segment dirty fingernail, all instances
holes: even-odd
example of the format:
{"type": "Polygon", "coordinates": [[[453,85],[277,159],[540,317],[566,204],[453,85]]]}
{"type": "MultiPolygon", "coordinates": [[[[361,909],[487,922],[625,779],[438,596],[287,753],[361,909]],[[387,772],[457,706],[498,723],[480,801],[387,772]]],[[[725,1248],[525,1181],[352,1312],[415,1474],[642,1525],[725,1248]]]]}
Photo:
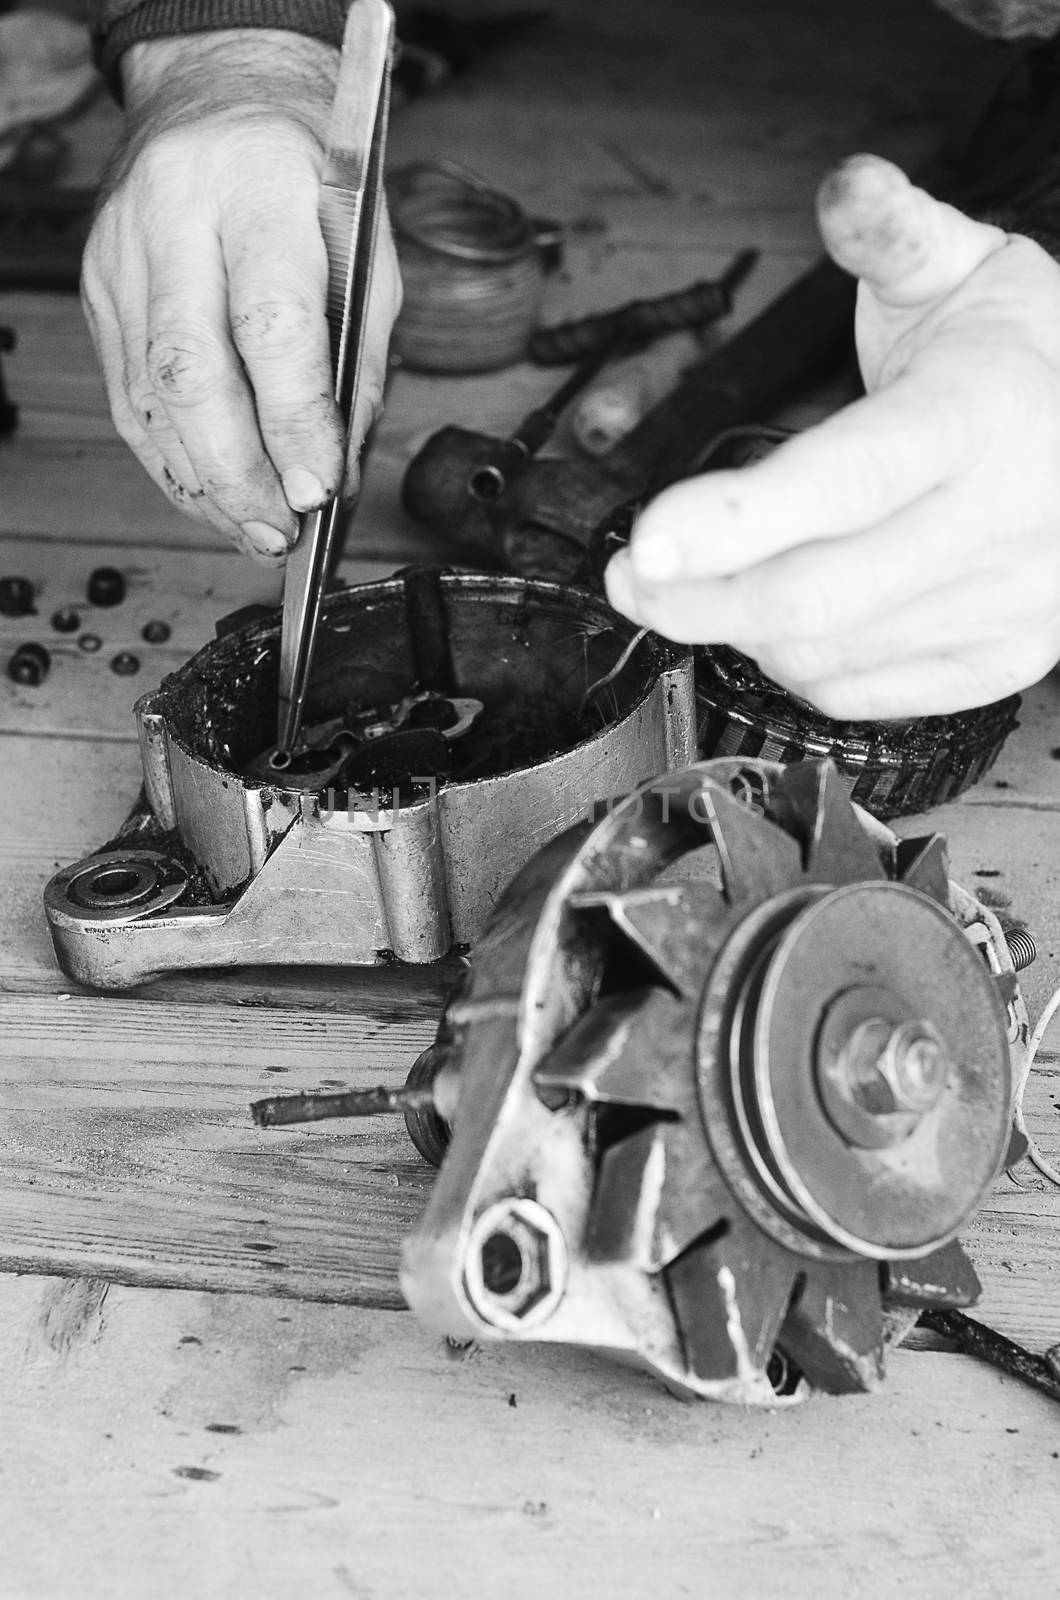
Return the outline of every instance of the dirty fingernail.
{"type": "Polygon", "coordinates": [[[317,476],[307,469],[299,466],[292,466],[284,471],[281,476],[284,493],[288,503],[294,511],[307,511],[321,506],[326,498],[326,489],[317,476]]]}
{"type": "Polygon", "coordinates": [[[281,531],[264,522],[249,521],[242,524],[242,532],[256,554],[269,558],[284,557],[288,550],[288,541],[281,531]]]}

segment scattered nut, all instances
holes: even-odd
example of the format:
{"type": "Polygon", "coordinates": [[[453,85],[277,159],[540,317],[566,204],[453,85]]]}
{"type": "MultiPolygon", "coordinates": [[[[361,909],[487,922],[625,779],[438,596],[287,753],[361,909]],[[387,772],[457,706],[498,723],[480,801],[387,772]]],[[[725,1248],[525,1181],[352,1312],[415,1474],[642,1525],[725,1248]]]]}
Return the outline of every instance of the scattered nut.
{"type": "Polygon", "coordinates": [[[111,662],[111,670],[117,674],[123,676],[136,674],[140,669],[140,660],[134,653],[123,651],[115,655],[111,662]]]}
{"type": "Polygon", "coordinates": [[[87,600],[93,605],[103,607],[111,607],[119,604],[124,600],[126,592],[126,581],[122,572],[112,567],[99,567],[90,574],[86,590],[87,600]]]}
{"type": "Polygon", "coordinates": [[[0,582],[0,615],[15,617],[34,614],[34,586],[28,579],[21,577],[1,577],[0,582]]]}
{"type": "Polygon", "coordinates": [[[31,642],[19,646],[7,663],[7,675],[12,681],[26,686],[37,687],[44,681],[50,669],[51,657],[46,648],[39,644],[31,642]]]}
{"type": "Polygon", "coordinates": [[[91,633],[85,633],[79,638],[78,643],[80,649],[86,653],[96,653],[102,648],[102,641],[100,637],[91,633]]]}
{"type": "Polygon", "coordinates": [[[61,633],[74,633],[80,628],[80,616],[73,608],[65,607],[54,612],[51,619],[51,624],[54,630],[61,633]]]}
{"type": "Polygon", "coordinates": [[[141,636],[146,643],[153,644],[161,644],[167,642],[171,635],[171,626],[163,620],[151,620],[146,623],[141,631],[141,636]]]}

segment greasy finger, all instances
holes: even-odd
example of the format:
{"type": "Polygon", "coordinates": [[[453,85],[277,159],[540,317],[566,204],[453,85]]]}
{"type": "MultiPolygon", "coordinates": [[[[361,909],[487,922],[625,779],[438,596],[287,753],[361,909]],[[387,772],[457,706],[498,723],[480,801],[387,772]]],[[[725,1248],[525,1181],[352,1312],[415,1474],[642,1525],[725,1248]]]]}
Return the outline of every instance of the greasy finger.
{"type": "Polygon", "coordinates": [[[996,650],[1008,645],[1023,653],[1029,641],[1037,639],[1060,656],[1060,629],[1057,618],[1041,614],[1030,602],[1022,575],[1012,565],[983,572],[975,578],[944,582],[934,589],[880,608],[879,614],[820,637],[763,639],[746,647],[770,676],[801,693],[807,684],[874,672],[926,655],[955,656],[973,648],[996,650]]]}
{"type": "Polygon", "coordinates": [[[178,510],[196,520],[213,527],[226,536],[240,552],[269,568],[283,567],[286,555],[273,553],[259,547],[240,525],[228,520],[207,501],[185,456],[181,466],[182,446],[167,456],[141,425],[124,391],[120,389],[111,400],[112,416],[118,433],[130,447],[148,474],[178,510]]]}
{"type": "Polygon", "coordinates": [[[635,524],[630,547],[633,570],[641,581],[658,582],[732,574],[803,543],[846,535],[879,523],[971,464],[975,442],[963,409],[940,403],[940,388],[930,375],[906,373],[889,386],[845,408],[777,448],[766,459],[747,468],[709,473],[671,486],[647,506],[635,524]]]}
{"type": "Polygon", "coordinates": [[[312,509],[339,490],[343,465],[344,429],[334,398],[334,380],[326,317],[327,259],[314,204],[315,184],[307,184],[298,189],[282,212],[256,213],[252,230],[232,229],[224,239],[231,335],[251,381],[258,426],[267,454],[279,476],[288,505],[297,512],[312,509]]]}
{"type": "Polygon", "coordinates": [[[843,538],[813,541],[782,552],[731,576],[681,579],[670,584],[641,581],[627,554],[616,555],[607,570],[608,590],[616,609],[678,641],[727,643],[753,651],[761,642],[811,644],[869,623],[918,597],[951,583],[956,570],[966,579],[994,560],[995,539],[980,539],[981,501],[963,498],[949,486],[932,491],[884,522],[843,538]]]}
{"type": "Polygon", "coordinates": [[[990,704],[1039,681],[1054,664],[1047,649],[1038,646],[1017,652],[998,645],[994,640],[969,645],[955,655],[930,655],[859,674],[852,674],[804,685],[798,692],[829,716],[839,720],[897,719],[954,713],[990,704]]]}
{"type": "Polygon", "coordinates": [[[856,154],[839,165],[823,180],[817,195],[818,224],[825,244],[836,263],[863,281],[884,304],[903,308],[923,306],[952,292],[989,256],[1002,247],[1007,239],[1002,229],[976,221],[912,184],[899,167],[875,155],[856,154]]]}
{"type": "Polygon", "coordinates": [[[201,233],[173,240],[150,256],[146,336],[146,376],[182,443],[207,500],[224,519],[241,527],[248,542],[262,554],[282,557],[297,535],[297,520],[284,498],[279,478],[264,449],[246,375],[228,332],[227,286],[217,240],[212,234],[201,233]]]}
{"type": "MultiPolygon", "coordinates": [[[[169,460],[160,440],[150,436],[149,429],[155,414],[165,417],[153,394],[149,403],[145,376],[138,381],[132,374],[143,367],[143,317],[129,310],[120,318],[109,296],[86,267],[82,283],[82,305],[99,360],[114,426],[154,482],[181,510],[198,520],[209,521],[201,504],[201,490],[178,438],[171,441],[175,460],[169,460]]],[[[125,287],[130,305],[138,299],[135,285],[126,281],[125,287]]]]}
{"type": "Polygon", "coordinates": [[[129,311],[122,323],[108,296],[101,292],[83,295],[86,315],[99,356],[114,426],[154,482],[180,511],[223,532],[239,550],[268,566],[282,565],[283,558],[258,549],[238,524],[222,516],[206,499],[183,446],[148,383],[145,368],[143,316],[129,311]]]}

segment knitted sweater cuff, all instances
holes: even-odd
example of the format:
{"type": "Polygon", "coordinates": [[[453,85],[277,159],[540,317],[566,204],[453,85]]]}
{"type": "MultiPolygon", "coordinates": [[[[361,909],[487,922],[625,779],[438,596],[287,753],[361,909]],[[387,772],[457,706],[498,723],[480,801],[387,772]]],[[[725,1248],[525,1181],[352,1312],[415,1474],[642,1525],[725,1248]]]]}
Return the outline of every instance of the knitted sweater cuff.
{"type": "Polygon", "coordinates": [[[113,95],[120,101],[122,94],[120,65],[122,56],[134,43],[195,33],[242,28],[266,28],[296,32],[337,46],[341,45],[348,6],[347,0],[146,0],[131,5],[97,0],[93,8],[93,44],[95,59],[113,95]]]}

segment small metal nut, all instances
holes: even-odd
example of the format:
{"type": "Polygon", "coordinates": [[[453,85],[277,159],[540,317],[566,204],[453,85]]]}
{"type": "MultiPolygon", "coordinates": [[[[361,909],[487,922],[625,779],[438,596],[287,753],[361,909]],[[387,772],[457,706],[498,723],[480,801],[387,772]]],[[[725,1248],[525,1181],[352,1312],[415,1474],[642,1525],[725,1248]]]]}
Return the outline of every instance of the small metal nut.
{"type": "Polygon", "coordinates": [[[50,671],[51,657],[46,648],[39,644],[31,642],[19,646],[7,663],[7,675],[12,681],[25,686],[36,687],[42,683],[50,671]]]}
{"type": "Polygon", "coordinates": [[[171,636],[171,627],[169,623],[159,619],[153,619],[145,623],[141,631],[141,636],[144,641],[150,644],[161,644],[167,642],[171,636]]]}
{"type": "Polygon", "coordinates": [[[126,580],[124,574],[117,568],[104,566],[93,570],[89,577],[86,589],[86,595],[90,604],[101,607],[111,607],[119,604],[124,600],[126,592],[126,580]]]}
{"type": "Polygon", "coordinates": [[[55,610],[51,618],[51,624],[54,630],[61,633],[76,633],[80,627],[80,617],[78,612],[69,606],[55,610]]]}
{"type": "Polygon", "coordinates": [[[568,1270],[567,1244],[555,1218],[539,1201],[513,1196],[488,1206],[477,1218],[468,1238],[465,1266],[465,1290],[473,1311],[486,1325],[512,1332],[538,1326],[554,1313],[565,1293],[568,1270]]]}
{"type": "Polygon", "coordinates": [[[11,576],[0,578],[0,615],[16,617],[34,614],[34,588],[32,583],[24,577],[11,576]]]}
{"type": "Polygon", "coordinates": [[[121,676],[135,675],[140,669],[140,660],[134,653],[126,651],[122,651],[115,655],[110,664],[113,672],[121,676]]]}
{"type": "Polygon", "coordinates": [[[99,636],[92,633],[85,633],[79,638],[78,643],[80,649],[86,653],[97,653],[102,647],[102,640],[99,636]]]}

